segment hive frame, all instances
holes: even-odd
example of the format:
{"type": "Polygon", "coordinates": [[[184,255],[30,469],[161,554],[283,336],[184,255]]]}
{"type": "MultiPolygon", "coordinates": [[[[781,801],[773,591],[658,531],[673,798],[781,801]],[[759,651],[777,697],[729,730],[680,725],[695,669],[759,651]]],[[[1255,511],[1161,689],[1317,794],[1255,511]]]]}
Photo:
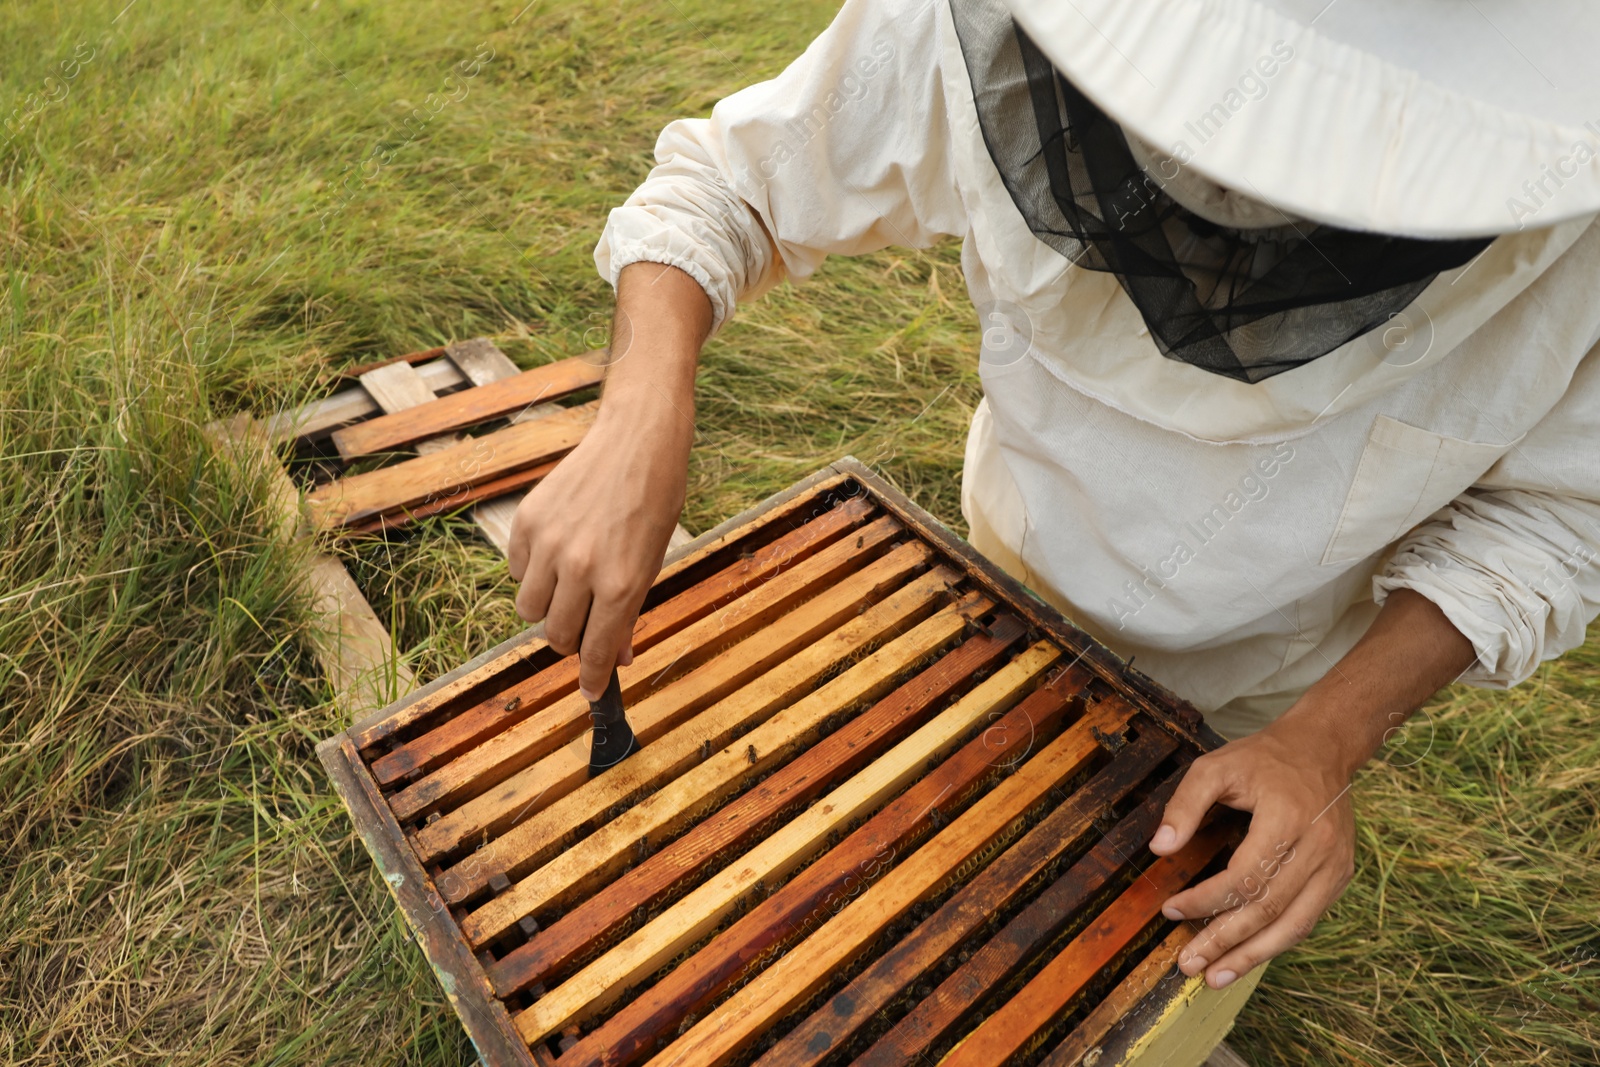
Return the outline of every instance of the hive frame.
{"type": "MultiPolygon", "coordinates": [[[[554,1067],[555,1061],[540,1044],[525,1045],[504,1005],[494,997],[482,969],[417,855],[404,844],[405,836],[360,755],[357,739],[381,730],[409,704],[436,694],[493,661],[532,654],[543,646],[541,625],[520,633],[413,692],[407,700],[361,718],[347,730],[321,742],[316,750],[406,921],[418,940],[482,1061],[492,1067],[554,1067]]],[[[914,533],[961,566],[968,577],[1078,657],[1078,661],[1170,734],[1208,751],[1224,741],[1206,725],[1198,711],[1097,644],[1052,607],[1002,571],[854,457],[846,457],[670,551],[661,572],[666,578],[707,557],[731,535],[793,502],[853,481],[914,533]]],[[[1204,1000],[1200,1016],[1211,1019],[1217,1033],[1202,1037],[1203,1025],[1190,1038],[1216,1044],[1252,987],[1258,974],[1221,993],[1207,989],[1200,978],[1159,983],[1159,988],[1138,998],[1102,1041],[1099,1065],[1171,1062],[1172,1046],[1186,1043],[1174,1020],[1204,1000]]],[[[1241,1062],[1225,1045],[1217,1044],[1213,1063],[1241,1062]]]]}

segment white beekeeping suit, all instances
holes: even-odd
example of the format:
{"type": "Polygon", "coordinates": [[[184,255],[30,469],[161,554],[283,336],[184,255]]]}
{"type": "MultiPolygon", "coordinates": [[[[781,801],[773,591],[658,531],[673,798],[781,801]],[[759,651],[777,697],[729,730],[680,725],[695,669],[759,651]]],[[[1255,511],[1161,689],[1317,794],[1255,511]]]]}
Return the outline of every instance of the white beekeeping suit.
{"type": "MultiPolygon", "coordinates": [[[[804,281],[825,258],[961,236],[963,272],[982,320],[984,396],[967,442],[962,501],[976,546],[1233,735],[1260,725],[1331,668],[1364,631],[1389,591],[1408,587],[1437,604],[1479,654],[1465,682],[1507,687],[1581,641],[1600,604],[1600,232],[1600,96],[1591,82],[1552,97],[1472,28],[1400,33],[1417,6],[1344,0],[1318,21],[1286,0],[1041,3],[848,0],[832,24],[782,75],[721,100],[708,119],[678,120],[662,131],[650,177],[611,215],[594,257],[605,278],[642,259],[681,267],[707,290],[718,329],[737,306],[783,280],[804,281]]],[[[1553,2],[1534,14],[1583,22],[1577,41],[1600,39],[1591,9],[1553,2]]],[[[1565,64],[1566,37],[1551,31],[1535,57],[1565,64]]]]}

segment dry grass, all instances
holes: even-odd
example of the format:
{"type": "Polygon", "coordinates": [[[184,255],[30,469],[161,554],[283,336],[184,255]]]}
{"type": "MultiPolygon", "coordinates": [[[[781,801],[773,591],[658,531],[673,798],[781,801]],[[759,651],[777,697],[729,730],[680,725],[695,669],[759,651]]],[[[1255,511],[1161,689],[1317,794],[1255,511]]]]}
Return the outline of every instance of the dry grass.
{"type": "MultiPolygon", "coordinates": [[[[455,338],[491,333],[524,365],[582,350],[605,319],[609,294],[588,259],[605,214],[643,175],[658,127],[782,66],[828,18],[831,5],[710,2],[458,6],[144,0],[125,10],[24,2],[0,10],[13,141],[1,149],[0,232],[7,267],[0,325],[0,1049],[13,1064],[464,1063],[472,1058],[435,982],[404,933],[312,756],[312,744],[348,721],[301,650],[306,614],[287,581],[294,551],[268,538],[260,484],[215,462],[198,427],[234,411],[268,412],[328,387],[341,367],[455,338]],[[495,51],[469,89],[409,142],[395,124],[484,42],[495,51]],[[377,144],[395,154],[323,227],[319,219],[377,144]]],[[[1595,656],[1591,650],[1512,694],[1456,693],[1434,710],[1436,746],[1416,767],[1371,773],[1361,786],[1365,865],[1348,898],[1308,945],[1274,968],[1238,1041],[1260,1063],[1592,1063],[1600,985],[1597,943],[1595,656]]],[[[952,247],[829,263],[815,282],[752,307],[707,353],[687,526],[697,531],[847,451],[873,463],[945,519],[954,519],[963,428],[977,396],[974,325],[952,247]]],[[[456,518],[349,561],[426,678],[516,631],[504,571],[456,518]]]]}
{"type": "Polygon", "coordinates": [[[1591,1064],[1600,1062],[1600,738],[1593,725],[1600,698],[1600,653],[1592,642],[1511,692],[1452,688],[1420,715],[1403,757],[1364,772],[1355,792],[1360,834],[1357,878],[1308,942],[1273,965],[1244,1017],[1235,1042],[1262,1063],[1444,1064],[1454,1065],[1591,1064]]]}

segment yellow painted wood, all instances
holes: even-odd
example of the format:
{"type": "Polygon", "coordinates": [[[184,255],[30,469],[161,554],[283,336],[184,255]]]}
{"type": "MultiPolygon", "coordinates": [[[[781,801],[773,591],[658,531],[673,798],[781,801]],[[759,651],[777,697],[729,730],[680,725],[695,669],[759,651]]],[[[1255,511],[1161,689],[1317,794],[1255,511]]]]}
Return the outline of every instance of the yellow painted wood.
{"type": "Polygon", "coordinates": [[[1077,722],[881,879],[653,1059],[652,1067],[719,1067],[825,982],[830,974],[857,955],[905,912],[934,892],[954,872],[1039,802],[1060,782],[1077,773],[1100,747],[1097,734],[1117,732],[1135,712],[1122,700],[1097,703],[1077,722]]]}
{"type": "MultiPolygon", "coordinates": [[[[940,569],[923,576],[801,653],[565,798],[562,804],[517,827],[491,845],[487,865],[477,852],[471,858],[475,874],[488,865],[514,876],[557,848],[573,831],[617,801],[664,781],[660,790],[596,830],[472,913],[461,925],[475,947],[489,942],[525,916],[555,905],[566,906],[618,872],[641,840],[655,842],[674,835],[709,805],[794,756],[799,743],[830,716],[887,692],[899,673],[961,633],[965,614],[951,605],[809,694],[820,675],[906,625],[941,597],[954,572],[940,569]],[[695,767],[702,744],[726,736],[769,715],[768,720],[695,767]]],[[[458,894],[449,871],[438,882],[451,898],[458,894]]],[[[986,611],[985,601],[965,607],[967,613],[986,611]]]]}
{"type": "Polygon", "coordinates": [[[1182,988],[1161,1014],[1128,1049],[1125,1055],[1113,1061],[1101,1060],[1091,1065],[1089,1054],[1084,1057],[1083,1067],[1200,1067],[1229,1033],[1239,1012],[1257,987],[1266,967],[1259,967],[1223,990],[1214,990],[1205,984],[1203,976],[1186,979],[1182,988]]]}
{"type": "Polygon", "coordinates": [[[614,948],[546,995],[516,1018],[519,1033],[531,1044],[605,1009],[623,992],[709,932],[759,880],[778,880],[816,853],[826,842],[828,834],[887,802],[923,773],[929,760],[942,760],[984,718],[1008,710],[1030,692],[1038,678],[1063,655],[1046,641],[1033,645],[924,726],[614,948]]]}

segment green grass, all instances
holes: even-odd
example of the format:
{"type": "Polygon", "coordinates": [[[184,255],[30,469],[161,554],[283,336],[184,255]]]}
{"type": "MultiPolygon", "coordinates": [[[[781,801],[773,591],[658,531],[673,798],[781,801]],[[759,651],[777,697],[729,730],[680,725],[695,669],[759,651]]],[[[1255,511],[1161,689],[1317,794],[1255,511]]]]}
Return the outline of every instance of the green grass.
{"type": "MultiPolygon", "coordinates": [[[[6,272],[0,333],[0,1056],[24,1064],[467,1063],[472,1054],[317,766],[311,746],[347,723],[303,649],[308,614],[289,581],[296,550],[272,539],[262,479],[216,461],[200,428],[239,410],[263,414],[330,388],[342,367],[460,337],[491,334],[525,366],[588,348],[607,319],[609,296],[589,257],[605,215],[644,175],[659,127],[779,68],[828,20],[830,4],[673,0],[657,4],[483,4],[140,0],[130,8],[21,2],[0,10],[3,70],[0,225],[6,272]],[[495,56],[416,137],[398,124],[484,43],[495,56]],[[387,167],[366,164],[377,145],[394,151],[387,167]]],[[[1595,1062],[1600,993],[1597,689],[1600,655],[1591,647],[1511,693],[1453,692],[1430,710],[1435,745],[1415,767],[1372,771],[1361,782],[1362,868],[1349,893],[1308,944],[1274,965],[1236,1040],[1257,1063],[1544,1064],[1595,1062]]],[[[698,531],[847,451],[864,458],[952,522],[965,423],[976,400],[975,329],[952,246],[829,262],[813,283],[751,306],[706,352],[686,526],[698,531]]],[[[503,567],[455,518],[348,560],[424,678],[517,631],[503,567]]]]}

